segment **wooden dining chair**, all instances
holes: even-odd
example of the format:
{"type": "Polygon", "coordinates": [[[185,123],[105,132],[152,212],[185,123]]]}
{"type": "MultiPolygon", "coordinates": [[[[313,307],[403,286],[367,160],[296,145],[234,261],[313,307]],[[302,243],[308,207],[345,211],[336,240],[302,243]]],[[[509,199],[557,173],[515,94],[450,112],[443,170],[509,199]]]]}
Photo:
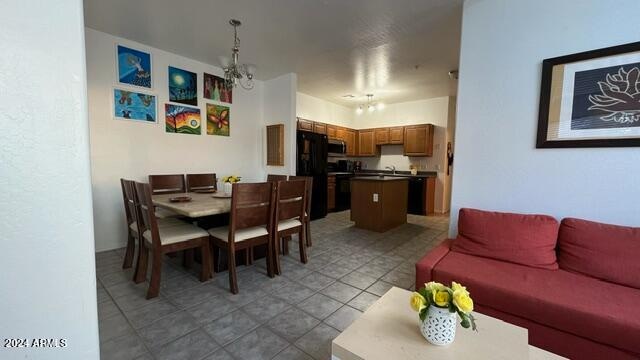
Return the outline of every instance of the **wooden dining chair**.
{"type": "Polygon", "coordinates": [[[273,223],[272,219],[275,205],[274,183],[270,182],[263,183],[233,183],[229,226],[216,227],[209,230],[213,247],[213,261],[215,265],[219,258],[218,250],[224,248],[227,252],[230,289],[233,294],[238,293],[238,288],[236,270],[236,251],[249,249],[254,246],[267,244],[267,252],[266,261],[268,276],[274,278],[273,257],[273,223]]]}
{"type": "Polygon", "coordinates": [[[286,181],[287,179],[287,175],[280,175],[272,174],[268,174],[267,177],[267,181],[269,182],[286,181]]]}
{"type": "Polygon", "coordinates": [[[306,180],[306,195],[307,193],[305,208],[305,213],[303,221],[305,228],[306,245],[311,248],[312,244],[310,225],[310,220],[312,196],[313,184],[313,177],[297,176],[289,176],[289,180],[306,180]]]}
{"type": "Polygon", "coordinates": [[[147,294],[147,299],[157,297],[159,293],[163,254],[192,249],[200,249],[202,263],[200,281],[205,281],[211,278],[211,265],[209,241],[209,234],[204,230],[191,224],[167,227],[159,227],[152,204],[152,194],[149,184],[135,183],[136,196],[138,200],[137,213],[139,231],[142,235],[140,239],[141,244],[136,282],[142,282],[146,277],[148,262],[149,250],[152,255],[152,270],[150,282],[147,294]]]}
{"type": "Polygon", "coordinates": [[[182,193],[186,192],[185,179],[183,174],[173,174],[169,175],[148,175],[149,183],[153,195],[161,194],[165,194],[182,193]]]}
{"type": "Polygon", "coordinates": [[[192,192],[194,190],[208,190],[212,189],[217,190],[217,181],[215,173],[209,173],[205,174],[186,174],[186,187],[188,192],[192,192]]]}
{"type": "MultiPolygon", "coordinates": [[[[298,234],[299,243],[300,259],[301,263],[307,263],[307,259],[305,235],[303,222],[304,218],[306,199],[307,195],[306,190],[306,180],[277,181],[276,192],[274,222],[275,240],[274,257],[276,274],[281,274],[281,270],[279,254],[281,241],[283,238],[287,240],[294,234],[298,234]]],[[[283,248],[288,245],[282,244],[283,248]]]]}

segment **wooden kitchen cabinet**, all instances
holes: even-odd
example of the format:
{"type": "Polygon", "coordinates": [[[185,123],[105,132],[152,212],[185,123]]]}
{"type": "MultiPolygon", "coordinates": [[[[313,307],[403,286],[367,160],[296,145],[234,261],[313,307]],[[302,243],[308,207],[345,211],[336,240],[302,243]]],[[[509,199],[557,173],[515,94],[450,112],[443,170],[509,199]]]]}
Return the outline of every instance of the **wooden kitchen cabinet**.
{"type": "Polygon", "coordinates": [[[403,144],[404,142],[404,127],[400,126],[401,127],[394,127],[388,128],[389,132],[389,144],[403,144]]]}
{"type": "Polygon", "coordinates": [[[375,138],[375,130],[371,129],[367,129],[365,130],[359,130],[357,135],[358,141],[358,156],[377,156],[377,148],[375,138]]]}
{"type": "Polygon", "coordinates": [[[298,130],[309,131],[313,131],[314,126],[314,122],[309,120],[301,119],[303,118],[298,118],[297,125],[298,130]]]}
{"type": "Polygon", "coordinates": [[[379,128],[374,130],[375,138],[375,144],[378,145],[385,145],[390,143],[389,139],[390,129],[388,128],[379,128]]]}
{"type": "Polygon", "coordinates": [[[334,176],[328,176],[327,189],[327,211],[331,211],[335,209],[336,187],[336,177],[334,176]]]}
{"type": "Polygon", "coordinates": [[[431,124],[427,124],[421,125],[404,126],[404,156],[432,156],[433,152],[433,146],[434,126],[431,124]]]}
{"type": "Polygon", "coordinates": [[[350,129],[346,129],[345,127],[342,140],[345,142],[346,146],[346,155],[349,156],[356,156],[357,154],[357,134],[356,130],[350,129]]]}
{"type": "Polygon", "coordinates": [[[313,132],[319,134],[323,134],[323,135],[327,133],[327,125],[323,123],[315,122],[313,124],[313,132]]]}
{"type": "Polygon", "coordinates": [[[328,124],[326,126],[326,134],[329,139],[338,139],[337,134],[337,126],[328,124]]]}

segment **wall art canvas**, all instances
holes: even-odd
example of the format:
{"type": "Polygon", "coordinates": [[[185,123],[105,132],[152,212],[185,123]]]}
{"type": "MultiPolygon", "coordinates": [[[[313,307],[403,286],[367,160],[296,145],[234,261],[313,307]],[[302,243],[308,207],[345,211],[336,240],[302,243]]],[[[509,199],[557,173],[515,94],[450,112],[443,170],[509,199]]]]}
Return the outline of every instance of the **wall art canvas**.
{"type": "Polygon", "coordinates": [[[204,98],[220,102],[232,103],[232,89],[227,89],[224,85],[224,79],[220,77],[206,73],[204,73],[204,98]]]}
{"type": "Polygon", "coordinates": [[[537,148],[560,147],[601,147],[640,146],[640,43],[634,43],[544,60],[537,143],[537,148]]]}
{"type": "Polygon", "coordinates": [[[126,90],[118,89],[113,89],[114,103],[114,118],[138,121],[155,123],[157,120],[157,98],[153,95],[126,90]]]}
{"type": "Polygon", "coordinates": [[[210,104],[206,104],[207,118],[207,134],[209,135],[230,136],[230,111],[229,107],[220,105],[210,104]]]}
{"type": "Polygon", "coordinates": [[[147,88],[152,88],[151,54],[145,52],[126,47],[121,45],[117,45],[117,61],[118,81],[123,84],[137,86],[147,88]]]}
{"type": "Polygon", "coordinates": [[[201,133],[201,122],[200,109],[185,106],[169,104],[165,104],[166,127],[165,128],[166,132],[171,133],[193,134],[200,135],[201,133]]]}
{"type": "Polygon", "coordinates": [[[168,69],[169,99],[172,102],[176,102],[190,105],[197,106],[197,74],[189,71],[169,66],[168,69]]]}

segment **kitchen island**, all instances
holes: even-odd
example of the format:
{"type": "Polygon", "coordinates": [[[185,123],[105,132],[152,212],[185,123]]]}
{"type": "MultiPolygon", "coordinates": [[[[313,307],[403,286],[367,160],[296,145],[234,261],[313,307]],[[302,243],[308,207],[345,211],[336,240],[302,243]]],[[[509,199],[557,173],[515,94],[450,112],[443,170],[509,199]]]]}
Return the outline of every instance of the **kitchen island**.
{"type": "Polygon", "coordinates": [[[383,176],[359,176],[351,179],[351,220],[355,222],[356,227],[378,232],[384,232],[406,223],[407,217],[408,179],[403,177],[383,176]]]}

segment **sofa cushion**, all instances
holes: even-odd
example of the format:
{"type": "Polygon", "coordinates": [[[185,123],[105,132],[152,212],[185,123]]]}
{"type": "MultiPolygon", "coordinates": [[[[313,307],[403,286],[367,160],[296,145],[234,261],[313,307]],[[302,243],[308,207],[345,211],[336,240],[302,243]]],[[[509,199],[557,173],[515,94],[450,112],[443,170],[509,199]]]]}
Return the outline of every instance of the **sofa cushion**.
{"type": "Polygon", "coordinates": [[[560,268],[584,274],[608,281],[640,289],[640,227],[627,227],[607,224],[572,218],[564,218],[561,223],[558,241],[558,260],[560,268]]]}
{"type": "Polygon", "coordinates": [[[468,254],[490,258],[546,269],[558,269],[555,251],[559,225],[557,221],[552,217],[544,215],[531,215],[485,211],[466,208],[462,208],[459,213],[458,228],[458,236],[453,243],[452,250],[468,254]]]}
{"type": "Polygon", "coordinates": [[[640,343],[637,338],[640,333],[640,291],[578,274],[562,270],[546,270],[468,255],[451,251],[440,261],[433,271],[434,281],[445,282],[458,281],[466,286],[476,304],[528,319],[537,323],[629,351],[640,354],[640,343]]]}

